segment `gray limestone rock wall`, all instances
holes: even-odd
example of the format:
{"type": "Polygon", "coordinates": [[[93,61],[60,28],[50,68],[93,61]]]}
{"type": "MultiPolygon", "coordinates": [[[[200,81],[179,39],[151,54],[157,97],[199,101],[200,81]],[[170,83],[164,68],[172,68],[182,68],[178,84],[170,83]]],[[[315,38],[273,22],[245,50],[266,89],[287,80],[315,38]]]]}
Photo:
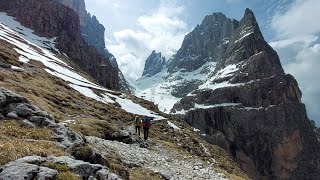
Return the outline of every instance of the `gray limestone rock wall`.
{"type": "Polygon", "coordinates": [[[185,120],[194,127],[200,129],[202,133],[206,134],[205,139],[209,142],[216,144],[227,150],[230,154],[240,165],[243,170],[253,179],[318,179],[320,175],[320,145],[306,113],[305,106],[301,102],[302,95],[297,83],[293,76],[284,73],[278,55],[265,41],[260,31],[252,11],[247,9],[243,18],[232,35],[225,51],[218,62],[211,79],[208,83],[212,85],[221,84],[215,88],[203,88],[193,91],[190,95],[183,98],[174,106],[172,112],[186,111],[185,120]],[[232,66],[235,68],[234,72],[222,75],[220,71],[232,66]],[[205,108],[196,108],[200,104],[205,108]]]}

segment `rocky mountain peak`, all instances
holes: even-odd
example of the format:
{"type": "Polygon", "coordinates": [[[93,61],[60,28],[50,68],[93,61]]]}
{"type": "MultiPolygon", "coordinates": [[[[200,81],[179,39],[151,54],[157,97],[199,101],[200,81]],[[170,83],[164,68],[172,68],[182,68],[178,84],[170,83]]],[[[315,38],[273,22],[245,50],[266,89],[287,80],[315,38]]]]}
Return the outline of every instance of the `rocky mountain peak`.
{"type": "Polygon", "coordinates": [[[221,13],[214,13],[205,17],[201,24],[196,27],[192,32],[186,35],[181,47],[169,65],[168,70],[170,73],[175,72],[180,70],[189,72],[197,69],[207,62],[211,62],[216,61],[222,57],[222,55],[226,49],[231,35],[238,26],[239,22],[235,20],[231,20],[221,13]]]}
{"type": "Polygon", "coordinates": [[[218,62],[217,67],[215,70],[217,72],[222,69],[229,65],[233,64],[237,64],[240,62],[251,61],[257,54],[261,59],[262,55],[267,61],[259,62],[259,66],[266,64],[270,65],[266,67],[272,66],[272,68],[265,68],[260,70],[265,71],[271,71],[266,74],[270,75],[271,74],[284,73],[281,65],[280,60],[276,52],[269,45],[264,39],[257,22],[253,12],[249,9],[246,9],[244,16],[240,21],[238,28],[234,32],[231,37],[226,50],[222,59],[218,62]]]}
{"type": "Polygon", "coordinates": [[[154,49],[147,59],[145,63],[145,67],[142,76],[146,76],[149,77],[158,73],[163,69],[166,61],[165,62],[165,57],[162,57],[161,52],[157,53],[154,49]]]}

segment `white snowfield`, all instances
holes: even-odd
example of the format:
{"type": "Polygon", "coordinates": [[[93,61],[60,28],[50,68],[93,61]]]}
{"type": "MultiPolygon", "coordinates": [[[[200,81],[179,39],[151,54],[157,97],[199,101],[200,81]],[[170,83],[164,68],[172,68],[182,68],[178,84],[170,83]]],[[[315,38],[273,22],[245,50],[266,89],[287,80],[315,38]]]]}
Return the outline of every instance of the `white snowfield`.
{"type": "MultiPolygon", "coordinates": [[[[159,73],[153,76],[149,77],[142,77],[135,82],[136,86],[136,90],[135,95],[146,99],[152,101],[157,104],[160,110],[169,114],[174,105],[182,99],[176,97],[171,94],[174,90],[173,86],[180,86],[192,81],[196,81],[200,84],[196,90],[209,89],[213,90],[221,88],[239,86],[245,85],[247,83],[239,83],[233,84],[228,81],[224,81],[217,83],[213,81],[225,78],[234,76],[235,73],[238,72],[240,67],[243,66],[243,63],[233,64],[227,66],[220,70],[214,75],[213,74],[216,67],[216,62],[207,62],[201,67],[191,72],[187,72],[180,70],[174,73],[170,74],[167,72],[167,68],[165,68],[159,73]]],[[[184,114],[189,110],[183,110],[173,114],[184,114]]],[[[194,96],[191,91],[187,96],[194,96]]],[[[195,107],[192,109],[199,108],[204,108],[204,106],[199,107],[195,107]]],[[[207,108],[211,108],[211,106],[206,106],[207,108]]]]}
{"type": "MultiPolygon", "coordinates": [[[[40,37],[33,33],[34,31],[23,26],[12,17],[8,16],[6,13],[0,12],[0,39],[4,40],[16,47],[15,50],[20,54],[19,61],[23,63],[27,63],[31,60],[41,61],[45,67],[45,71],[52,75],[67,81],[71,87],[86,96],[107,104],[110,103],[116,103],[120,104],[121,108],[130,113],[150,116],[156,119],[164,119],[164,118],[149,110],[139,105],[124,97],[115,96],[113,92],[94,83],[77,73],[78,72],[56,56],[64,56],[65,59],[70,59],[63,53],[59,52],[59,50],[55,48],[55,38],[49,39],[44,37],[40,37]],[[103,93],[98,95],[92,90],[98,90],[103,93]]],[[[12,66],[12,69],[23,70],[21,67],[12,66]]]]}
{"type": "MultiPolygon", "coordinates": [[[[171,108],[182,99],[172,95],[175,86],[179,86],[187,83],[193,81],[197,80],[200,84],[197,88],[186,95],[186,96],[190,97],[198,95],[194,91],[203,90],[215,90],[223,88],[232,87],[240,87],[251,84],[255,82],[259,82],[261,79],[257,79],[242,83],[231,83],[229,79],[235,76],[236,73],[243,73],[239,70],[247,64],[245,62],[241,62],[234,64],[230,64],[219,70],[220,71],[215,72],[216,66],[216,62],[208,62],[201,67],[191,72],[186,72],[182,70],[176,72],[171,74],[168,73],[166,68],[159,73],[153,76],[149,77],[142,77],[135,82],[136,86],[136,96],[138,96],[146,99],[152,101],[157,104],[160,110],[166,113],[171,113],[171,108]]],[[[226,102],[221,104],[207,105],[203,105],[195,104],[193,108],[189,109],[183,109],[179,111],[172,113],[175,114],[186,114],[188,111],[198,109],[206,109],[215,107],[226,106],[233,106],[240,105],[232,103],[226,102]]],[[[250,35],[253,31],[252,27],[248,27],[240,34],[244,35],[240,38],[244,38],[250,35]]],[[[259,55],[263,53],[263,50],[251,56],[249,59],[259,55]]],[[[259,107],[247,107],[246,110],[254,110],[259,109],[259,107]]],[[[248,76],[247,72],[242,74],[248,76]]],[[[268,78],[272,78],[272,76],[268,78]]]]}
{"type": "Polygon", "coordinates": [[[166,113],[170,113],[170,111],[174,105],[174,104],[178,102],[181,98],[176,97],[171,94],[173,90],[173,86],[179,86],[191,81],[198,81],[202,83],[208,79],[210,74],[205,72],[213,72],[216,66],[216,62],[208,62],[201,67],[196,70],[192,72],[188,72],[180,71],[170,74],[167,72],[167,68],[164,68],[162,71],[155,75],[150,77],[142,77],[135,82],[135,86],[136,90],[135,95],[137,96],[151,101],[158,105],[158,109],[166,113]]]}

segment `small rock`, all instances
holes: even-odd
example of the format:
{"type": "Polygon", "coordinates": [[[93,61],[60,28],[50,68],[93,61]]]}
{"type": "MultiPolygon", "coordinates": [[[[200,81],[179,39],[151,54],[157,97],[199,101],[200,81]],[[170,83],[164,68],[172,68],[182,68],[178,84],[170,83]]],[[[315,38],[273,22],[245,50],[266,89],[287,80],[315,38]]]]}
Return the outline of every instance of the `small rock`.
{"type": "Polygon", "coordinates": [[[203,165],[204,164],[199,162],[194,164],[196,165],[194,166],[198,166],[202,167],[203,165]]]}
{"type": "Polygon", "coordinates": [[[6,115],[8,118],[18,119],[18,116],[16,112],[11,112],[6,115]]]}
{"type": "Polygon", "coordinates": [[[45,117],[39,116],[33,116],[29,118],[29,121],[33,123],[34,123],[39,127],[50,126],[48,125],[53,124],[53,122],[49,119],[45,117]]]}
{"type": "Polygon", "coordinates": [[[96,176],[97,174],[97,179],[104,180],[120,180],[120,178],[116,175],[113,173],[112,173],[107,169],[102,169],[98,171],[97,170],[96,176]]]}
{"type": "Polygon", "coordinates": [[[5,118],[1,113],[0,115],[0,120],[6,119],[5,118]]]}
{"type": "Polygon", "coordinates": [[[0,107],[1,107],[5,106],[6,102],[6,97],[4,93],[3,92],[2,93],[0,89],[0,107]]]}
{"type": "Polygon", "coordinates": [[[40,167],[40,168],[37,178],[39,180],[46,180],[55,179],[58,173],[56,170],[45,167],[40,167]]]}
{"type": "Polygon", "coordinates": [[[122,142],[128,144],[133,144],[137,142],[134,138],[130,136],[130,137],[123,139],[122,142]]]}
{"type": "Polygon", "coordinates": [[[1,91],[6,97],[6,102],[7,104],[14,103],[18,103],[27,102],[27,99],[9,90],[4,89],[0,89],[0,93],[1,91]]]}
{"type": "Polygon", "coordinates": [[[2,167],[2,170],[0,174],[0,179],[3,180],[10,180],[17,179],[15,180],[24,179],[32,179],[39,171],[39,167],[36,165],[26,163],[14,162],[10,162],[10,163],[2,167]]]}
{"type": "Polygon", "coordinates": [[[210,177],[209,173],[204,173],[203,176],[204,179],[210,179],[210,177]]]}
{"type": "Polygon", "coordinates": [[[172,175],[171,174],[167,174],[162,172],[162,173],[159,174],[166,180],[170,180],[172,177],[172,175]]]}
{"type": "Polygon", "coordinates": [[[140,143],[140,148],[148,148],[149,146],[150,145],[146,142],[144,141],[140,143]]]}
{"type": "Polygon", "coordinates": [[[23,117],[27,117],[40,112],[42,111],[37,107],[31,104],[25,103],[11,103],[8,108],[7,111],[10,112],[14,111],[16,112],[18,116],[23,117]]]}
{"type": "Polygon", "coordinates": [[[26,119],[22,120],[22,123],[29,128],[36,128],[36,126],[32,123],[26,119]]]}

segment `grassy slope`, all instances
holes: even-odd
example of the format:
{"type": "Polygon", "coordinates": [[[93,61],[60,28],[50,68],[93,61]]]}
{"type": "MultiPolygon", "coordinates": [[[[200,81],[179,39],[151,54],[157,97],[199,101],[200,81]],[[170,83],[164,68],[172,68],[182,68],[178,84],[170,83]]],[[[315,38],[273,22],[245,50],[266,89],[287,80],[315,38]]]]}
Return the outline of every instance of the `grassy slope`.
{"type": "MultiPolygon", "coordinates": [[[[71,128],[85,135],[90,135],[104,138],[105,131],[115,131],[131,125],[134,116],[122,110],[115,104],[111,104],[107,105],[84,96],[69,87],[66,82],[45,72],[41,63],[32,60],[28,66],[24,65],[25,71],[21,72],[3,68],[0,67],[0,86],[11,90],[20,94],[28,99],[33,103],[54,116],[56,121],[75,120],[75,124],[70,125],[71,128]]],[[[153,140],[177,151],[196,158],[200,158],[208,162],[212,161],[213,157],[216,161],[217,170],[224,173],[229,177],[233,179],[241,179],[246,177],[235,162],[231,160],[225,151],[216,146],[207,143],[184,122],[177,118],[163,114],[183,130],[175,131],[168,126],[166,121],[158,121],[153,124],[150,134],[153,140]],[[205,154],[203,146],[209,150],[210,156],[205,154]]],[[[30,144],[26,145],[26,138],[37,139],[36,134],[45,134],[38,140],[50,140],[48,129],[29,129],[18,124],[11,124],[8,122],[0,122],[0,129],[6,129],[10,125],[15,128],[20,129],[16,132],[30,131],[26,137],[24,133],[16,133],[13,137],[8,130],[0,134],[0,157],[2,164],[10,160],[13,160],[19,157],[6,156],[9,157],[4,160],[3,155],[12,151],[6,143],[11,142],[11,146],[15,143],[21,143],[21,146],[11,147],[17,152],[25,152],[24,146],[30,148],[30,144]],[[7,149],[2,147],[7,145],[7,149]]],[[[51,143],[48,148],[48,142],[37,141],[37,143],[32,142],[32,149],[26,153],[21,153],[19,156],[34,154],[43,155],[51,154],[56,155],[67,153],[57,148],[51,143]]],[[[14,51],[12,46],[0,40],[0,56],[8,63],[19,66],[18,58],[18,54],[14,51]]],[[[151,179],[159,179],[158,175],[143,169],[135,168],[129,168],[129,176],[133,179],[140,179],[142,174],[145,177],[151,177],[151,179]]],[[[121,157],[111,156],[109,158],[112,163],[112,169],[119,174],[123,168],[128,169],[121,161],[121,157]]],[[[151,110],[158,111],[155,105],[147,101],[128,95],[133,101],[151,109],[151,110]]]]}

